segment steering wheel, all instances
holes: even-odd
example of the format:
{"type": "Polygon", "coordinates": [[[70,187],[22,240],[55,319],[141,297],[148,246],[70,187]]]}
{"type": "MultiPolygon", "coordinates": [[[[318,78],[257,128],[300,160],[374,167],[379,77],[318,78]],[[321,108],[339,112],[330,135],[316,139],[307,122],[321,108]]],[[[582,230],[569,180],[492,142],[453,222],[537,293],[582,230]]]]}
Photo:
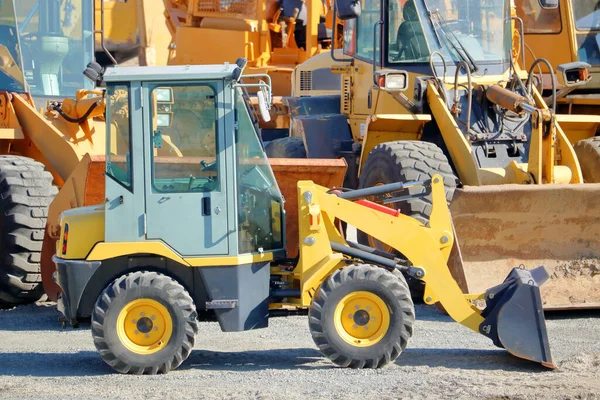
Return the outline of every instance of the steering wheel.
{"type": "Polygon", "coordinates": [[[202,165],[201,172],[216,172],[216,160],[210,163],[208,163],[204,160],[203,160],[199,163],[202,165]]]}

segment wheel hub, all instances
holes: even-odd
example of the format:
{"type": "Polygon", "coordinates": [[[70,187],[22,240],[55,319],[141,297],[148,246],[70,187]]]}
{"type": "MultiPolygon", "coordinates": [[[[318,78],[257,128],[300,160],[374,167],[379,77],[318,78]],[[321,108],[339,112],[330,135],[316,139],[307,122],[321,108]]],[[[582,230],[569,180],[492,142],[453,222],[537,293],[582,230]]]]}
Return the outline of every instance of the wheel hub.
{"type": "Polygon", "coordinates": [[[380,341],[388,331],[390,323],[390,315],[388,307],[382,299],[373,293],[364,291],[359,291],[348,294],[336,305],[335,318],[336,331],[345,341],[355,346],[363,347],[372,345],[380,341]]]}
{"type": "Polygon", "coordinates": [[[117,321],[117,332],[119,339],[124,346],[133,352],[140,354],[150,354],[158,351],[166,346],[172,334],[172,319],[166,307],[157,301],[150,299],[144,298],[135,300],[125,305],[119,314],[117,321]]]}

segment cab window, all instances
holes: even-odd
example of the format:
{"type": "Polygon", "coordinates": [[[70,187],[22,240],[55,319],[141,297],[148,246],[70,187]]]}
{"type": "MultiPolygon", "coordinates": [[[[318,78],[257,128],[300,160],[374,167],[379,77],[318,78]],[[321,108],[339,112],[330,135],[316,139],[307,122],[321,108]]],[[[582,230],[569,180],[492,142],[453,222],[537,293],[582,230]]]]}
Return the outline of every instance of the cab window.
{"type": "Polygon", "coordinates": [[[217,151],[217,114],[215,89],[205,84],[199,85],[190,85],[182,86],[156,86],[151,89],[152,109],[152,130],[150,142],[151,150],[152,181],[153,191],[158,193],[187,192],[208,192],[220,190],[219,171],[219,155],[217,151]]]}
{"type": "Polygon", "coordinates": [[[110,131],[107,142],[106,174],[131,191],[132,189],[132,182],[131,138],[129,92],[129,86],[125,84],[118,84],[107,87],[107,121],[110,131]]]}

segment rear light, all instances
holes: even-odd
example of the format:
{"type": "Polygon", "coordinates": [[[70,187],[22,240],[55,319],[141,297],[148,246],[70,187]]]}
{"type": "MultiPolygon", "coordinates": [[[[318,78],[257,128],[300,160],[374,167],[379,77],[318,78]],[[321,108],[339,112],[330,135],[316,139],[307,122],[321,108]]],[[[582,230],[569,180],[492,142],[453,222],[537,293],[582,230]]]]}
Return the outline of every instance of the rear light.
{"type": "Polygon", "coordinates": [[[62,247],[62,255],[66,255],[67,249],[67,245],[69,229],[68,224],[65,224],[64,229],[62,247]]]}

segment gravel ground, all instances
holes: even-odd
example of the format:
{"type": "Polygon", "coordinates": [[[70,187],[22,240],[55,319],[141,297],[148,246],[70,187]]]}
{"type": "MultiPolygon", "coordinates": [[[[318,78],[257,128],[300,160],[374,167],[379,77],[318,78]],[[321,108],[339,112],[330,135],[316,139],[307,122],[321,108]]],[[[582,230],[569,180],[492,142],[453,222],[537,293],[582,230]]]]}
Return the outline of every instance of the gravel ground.
{"type": "Polygon", "coordinates": [[[194,351],[180,368],[166,375],[156,376],[132,376],[115,374],[95,352],[88,325],[77,329],[61,328],[57,322],[58,314],[53,304],[38,304],[0,312],[0,398],[135,398],[300,399],[475,398],[498,399],[595,399],[600,397],[600,343],[597,333],[600,329],[600,312],[549,314],[547,322],[553,356],[560,366],[556,371],[549,371],[538,365],[515,358],[496,348],[487,339],[464,328],[432,307],[418,304],[415,331],[407,349],[393,364],[379,370],[353,370],[338,368],[322,357],[314,345],[308,330],[306,317],[273,319],[268,329],[238,333],[222,333],[216,323],[202,323],[194,351]]]}

